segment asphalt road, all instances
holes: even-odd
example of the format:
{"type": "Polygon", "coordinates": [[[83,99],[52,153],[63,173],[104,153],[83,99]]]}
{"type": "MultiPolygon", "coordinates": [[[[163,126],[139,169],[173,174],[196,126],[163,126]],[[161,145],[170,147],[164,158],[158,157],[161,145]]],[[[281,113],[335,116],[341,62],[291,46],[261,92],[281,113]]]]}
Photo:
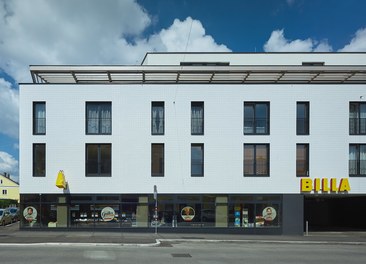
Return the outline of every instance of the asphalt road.
{"type": "Polygon", "coordinates": [[[172,263],[176,264],[183,263],[208,263],[212,264],[219,263],[254,263],[252,264],[285,263],[320,263],[324,264],[331,263],[345,263],[349,264],[358,263],[364,264],[366,259],[366,245],[360,245],[308,244],[290,244],[256,243],[240,242],[236,243],[220,242],[181,242],[172,244],[166,243],[156,247],[146,246],[116,246],[108,245],[104,246],[62,245],[28,245],[24,246],[16,245],[2,245],[0,248],[0,257],[1,263],[18,263],[35,264],[50,263],[54,264],[75,263],[81,264],[86,263],[135,263],[151,264],[158,263],[172,263]]]}

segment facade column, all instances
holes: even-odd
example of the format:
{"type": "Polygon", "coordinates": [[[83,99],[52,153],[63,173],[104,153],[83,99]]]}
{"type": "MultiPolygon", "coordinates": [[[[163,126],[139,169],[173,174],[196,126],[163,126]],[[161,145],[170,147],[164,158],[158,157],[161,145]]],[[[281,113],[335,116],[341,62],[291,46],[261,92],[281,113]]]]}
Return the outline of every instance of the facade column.
{"type": "Polygon", "coordinates": [[[219,196],[221,197],[216,197],[216,213],[215,217],[216,221],[215,222],[215,227],[228,227],[228,198],[225,196],[219,196]]]}
{"type": "Polygon", "coordinates": [[[137,206],[136,213],[136,223],[137,227],[148,227],[148,197],[146,196],[140,196],[139,198],[139,202],[137,206]]]}
{"type": "Polygon", "coordinates": [[[66,204],[66,197],[58,197],[57,214],[57,227],[67,227],[67,222],[68,208],[66,204]],[[63,205],[60,205],[61,204],[63,205]]]}

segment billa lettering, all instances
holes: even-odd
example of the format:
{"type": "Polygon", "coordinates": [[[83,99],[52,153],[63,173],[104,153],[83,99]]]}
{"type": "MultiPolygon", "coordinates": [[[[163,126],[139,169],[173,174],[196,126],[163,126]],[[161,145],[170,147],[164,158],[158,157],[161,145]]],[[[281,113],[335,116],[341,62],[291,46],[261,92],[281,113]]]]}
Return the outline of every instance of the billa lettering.
{"type": "Polygon", "coordinates": [[[349,182],[347,178],[342,178],[337,186],[337,179],[335,178],[331,178],[330,180],[327,178],[319,179],[321,178],[310,179],[306,178],[302,178],[301,180],[300,187],[301,192],[313,192],[311,191],[318,192],[348,192],[351,190],[349,182]]]}

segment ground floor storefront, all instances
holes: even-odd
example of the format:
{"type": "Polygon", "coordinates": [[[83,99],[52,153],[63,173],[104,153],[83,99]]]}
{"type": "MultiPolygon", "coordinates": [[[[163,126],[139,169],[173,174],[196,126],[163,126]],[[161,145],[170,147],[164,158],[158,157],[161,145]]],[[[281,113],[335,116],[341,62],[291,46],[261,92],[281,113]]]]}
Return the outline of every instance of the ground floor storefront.
{"type": "Polygon", "coordinates": [[[303,195],[261,195],[217,194],[213,195],[201,194],[159,194],[156,201],[153,195],[143,194],[134,195],[114,194],[69,194],[65,195],[49,194],[21,194],[21,202],[20,207],[22,215],[21,229],[48,229],[52,228],[73,230],[88,229],[115,229],[138,230],[152,230],[159,227],[160,232],[177,232],[190,230],[190,232],[217,232],[263,234],[293,234],[301,235],[303,231],[303,195]]]}

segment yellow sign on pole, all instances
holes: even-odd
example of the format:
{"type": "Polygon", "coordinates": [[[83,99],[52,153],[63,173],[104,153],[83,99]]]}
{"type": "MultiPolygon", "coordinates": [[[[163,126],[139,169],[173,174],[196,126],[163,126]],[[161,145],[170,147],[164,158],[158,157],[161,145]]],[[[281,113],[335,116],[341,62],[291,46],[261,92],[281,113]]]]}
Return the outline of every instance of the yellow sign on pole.
{"type": "Polygon", "coordinates": [[[56,186],[59,188],[63,189],[67,189],[67,183],[65,179],[65,176],[63,170],[60,170],[58,173],[58,175],[56,181],[56,186]]]}

